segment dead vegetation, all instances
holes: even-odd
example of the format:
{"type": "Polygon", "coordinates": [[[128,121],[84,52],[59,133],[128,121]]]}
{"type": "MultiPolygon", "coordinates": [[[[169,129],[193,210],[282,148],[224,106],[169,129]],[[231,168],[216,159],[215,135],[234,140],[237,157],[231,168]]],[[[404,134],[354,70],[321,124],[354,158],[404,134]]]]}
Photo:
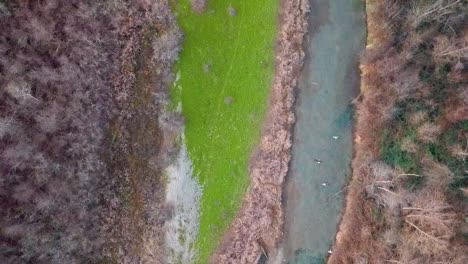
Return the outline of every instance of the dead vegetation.
{"type": "MultiPolygon", "coordinates": [[[[117,191],[120,197],[120,203],[114,214],[120,216],[110,221],[115,226],[112,230],[113,241],[110,247],[112,254],[122,263],[166,263],[164,224],[170,216],[170,211],[165,208],[165,186],[162,174],[164,168],[170,164],[177,153],[175,142],[183,123],[183,118],[167,111],[168,97],[168,88],[171,83],[171,66],[178,54],[181,35],[167,6],[162,9],[157,9],[158,18],[154,21],[143,18],[129,21],[128,26],[134,29],[141,28],[126,41],[119,72],[114,78],[115,115],[111,122],[112,140],[109,144],[110,152],[108,158],[109,169],[118,180],[117,191]]],[[[150,12],[146,15],[156,15],[150,12]]]]}
{"type": "Polygon", "coordinates": [[[161,112],[167,99],[166,87],[171,80],[170,68],[177,55],[180,35],[166,1],[0,1],[0,263],[162,263],[163,234],[161,228],[168,215],[162,203],[164,195],[160,172],[170,159],[171,137],[178,129],[180,118],[167,116],[161,112]],[[159,124],[158,119],[165,120],[164,125],[159,124]]]}
{"type": "Polygon", "coordinates": [[[193,11],[199,14],[201,14],[206,11],[207,1],[208,0],[190,0],[190,1],[192,8],[193,11]]]}
{"type": "Polygon", "coordinates": [[[352,166],[354,175],[348,192],[345,212],[329,263],[467,263],[468,227],[466,220],[468,213],[468,198],[465,191],[468,186],[468,167],[466,163],[466,151],[468,147],[468,80],[467,76],[468,54],[467,41],[468,3],[462,0],[406,1],[395,0],[383,1],[369,0],[367,5],[369,45],[362,59],[362,94],[357,104],[356,151],[352,166]]]}

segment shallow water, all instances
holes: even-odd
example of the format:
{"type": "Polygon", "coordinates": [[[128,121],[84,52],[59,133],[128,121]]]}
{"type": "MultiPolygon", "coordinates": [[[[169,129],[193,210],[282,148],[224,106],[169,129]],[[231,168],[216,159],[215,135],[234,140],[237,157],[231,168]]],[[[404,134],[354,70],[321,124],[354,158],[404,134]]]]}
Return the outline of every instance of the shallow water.
{"type": "Polygon", "coordinates": [[[167,259],[167,263],[194,263],[196,256],[196,252],[194,246],[198,233],[199,225],[200,199],[202,194],[202,188],[198,182],[193,176],[192,162],[189,157],[186,146],[184,134],[180,139],[182,144],[176,159],[165,171],[167,177],[166,198],[166,205],[173,205],[172,218],[166,224],[165,228],[166,232],[166,245],[168,254],[167,259]]]}
{"type": "Polygon", "coordinates": [[[305,46],[306,58],[297,97],[296,112],[297,121],[295,127],[291,166],[285,189],[285,236],[281,250],[283,263],[322,263],[335,238],[343,204],[342,189],[346,184],[350,173],[350,163],[352,156],[352,110],[351,101],[356,95],[359,83],[358,56],[364,46],[365,36],[365,17],[363,3],[359,0],[310,0],[309,32],[305,46]]]}

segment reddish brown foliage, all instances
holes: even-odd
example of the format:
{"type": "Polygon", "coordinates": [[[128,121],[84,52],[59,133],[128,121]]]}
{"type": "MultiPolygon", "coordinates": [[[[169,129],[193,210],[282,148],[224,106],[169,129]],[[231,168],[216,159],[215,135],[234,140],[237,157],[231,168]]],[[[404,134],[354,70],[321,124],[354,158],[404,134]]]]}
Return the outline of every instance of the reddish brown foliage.
{"type": "MultiPolygon", "coordinates": [[[[443,77],[451,68],[457,71],[457,60],[447,58],[442,64],[440,55],[433,53],[432,44],[438,39],[451,38],[451,43],[461,43],[466,33],[457,26],[459,17],[468,7],[459,1],[437,1],[437,5],[454,4],[436,19],[421,15],[415,20],[416,13],[430,5],[417,7],[419,1],[368,1],[367,9],[368,31],[371,40],[362,61],[362,74],[361,95],[357,105],[357,119],[355,135],[355,157],[352,164],[353,178],[350,184],[343,218],[333,251],[328,263],[467,263],[466,245],[456,239],[458,233],[463,233],[463,214],[467,211],[467,206],[448,198],[448,188],[454,177],[452,172],[437,159],[445,160],[449,157],[434,157],[424,151],[424,146],[435,144],[441,148],[451,147],[440,140],[445,130],[464,118],[466,92],[464,88],[453,89],[461,81],[443,77]],[[417,156],[415,161],[421,168],[418,174],[407,173],[397,166],[383,177],[382,168],[376,171],[376,164],[382,164],[384,131],[396,131],[393,144],[401,144],[402,150],[417,156]],[[422,179],[425,183],[417,190],[407,190],[405,184],[416,179],[422,179]],[[431,27],[420,29],[423,19],[431,20],[431,27]],[[437,107],[445,108],[443,112],[436,114],[432,111],[437,107]],[[444,31],[450,28],[458,33],[453,35],[444,31]],[[409,115],[408,121],[402,121],[401,115],[409,115]]],[[[453,146],[452,151],[459,156],[464,151],[460,146],[453,146]]],[[[456,53],[460,61],[468,59],[466,55],[456,53]]]]}

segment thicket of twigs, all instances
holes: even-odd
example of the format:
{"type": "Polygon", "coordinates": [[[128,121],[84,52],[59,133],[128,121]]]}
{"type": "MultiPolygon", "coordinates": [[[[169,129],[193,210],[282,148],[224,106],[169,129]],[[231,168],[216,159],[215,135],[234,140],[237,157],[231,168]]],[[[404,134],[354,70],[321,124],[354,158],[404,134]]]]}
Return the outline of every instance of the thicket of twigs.
{"type": "Polygon", "coordinates": [[[349,190],[345,212],[330,263],[468,263],[468,228],[466,220],[468,212],[468,168],[467,164],[468,144],[468,2],[460,0],[414,1],[393,0],[381,1],[368,1],[369,45],[362,59],[362,93],[357,104],[356,155],[353,161],[353,177],[349,190]]]}
{"type": "Polygon", "coordinates": [[[122,1],[118,0],[90,1],[67,0],[35,1],[0,1],[0,263],[95,263],[102,262],[134,263],[156,259],[153,263],[164,261],[160,256],[154,256],[155,249],[162,249],[163,238],[151,236],[162,234],[153,230],[161,227],[165,216],[160,204],[164,196],[157,173],[162,165],[157,163],[162,160],[167,163],[167,159],[160,157],[158,147],[170,144],[161,139],[162,130],[176,130],[179,122],[178,118],[157,114],[167,97],[164,89],[171,80],[170,66],[177,55],[180,36],[166,1],[122,1]],[[151,145],[153,136],[164,143],[151,145]],[[130,163],[138,167],[139,171],[131,170],[130,163]],[[148,38],[142,35],[155,29],[148,38]],[[151,174],[151,182],[142,176],[151,174]],[[144,186],[149,190],[143,190],[138,186],[144,186]]]}

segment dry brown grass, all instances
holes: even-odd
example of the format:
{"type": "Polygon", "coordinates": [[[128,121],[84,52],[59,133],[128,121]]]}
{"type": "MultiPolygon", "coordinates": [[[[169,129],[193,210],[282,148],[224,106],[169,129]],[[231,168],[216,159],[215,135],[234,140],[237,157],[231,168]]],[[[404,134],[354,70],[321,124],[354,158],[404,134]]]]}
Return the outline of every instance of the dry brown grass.
{"type": "Polygon", "coordinates": [[[427,122],[423,124],[417,129],[417,131],[418,139],[426,143],[431,143],[429,142],[435,143],[440,135],[442,131],[442,127],[439,125],[427,122]]]}
{"type": "Polygon", "coordinates": [[[171,84],[172,73],[171,66],[178,54],[181,34],[166,2],[145,2],[145,14],[131,14],[119,33],[124,46],[120,59],[119,72],[114,77],[114,87],[113,94],[118,112],[113,118],[111,125],[112,141],[109,146],[108,167],[118,181],[117,191],[120,197],[119,206],[112,214],[109,225],[114,225],[111,233],[110,254],[120,263],[167,263],[164,223],[170,215],[165,204],[165,184],[162,173],[163,169],[170,163],[176,150],[175,139],[180,131],[183,120],[180,116],[167,112],[168,88],[171,84]],[[158,14],[157,18],[148,19],[158,14]]]}

